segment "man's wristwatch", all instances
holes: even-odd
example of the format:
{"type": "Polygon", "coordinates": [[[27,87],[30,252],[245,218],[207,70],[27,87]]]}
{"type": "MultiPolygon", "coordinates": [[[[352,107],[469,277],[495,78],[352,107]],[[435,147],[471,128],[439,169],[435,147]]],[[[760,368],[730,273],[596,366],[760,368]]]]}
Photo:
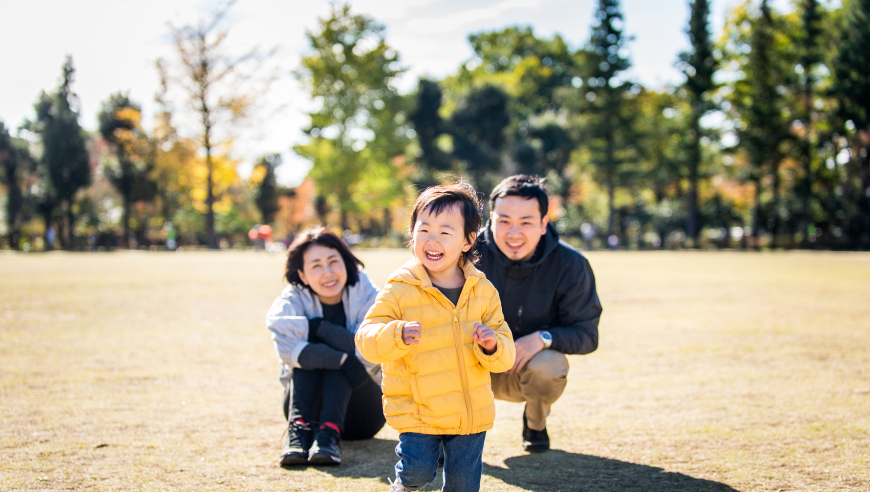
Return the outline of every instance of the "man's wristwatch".
{"type": "Polygon", "coordinates": [[[544,345],[544,349],[548,349],[551,347],[552,343],[552,336],[550,332],[549,331],[541,330],[540,332],[539,330],[539,335],[544,345]]]}

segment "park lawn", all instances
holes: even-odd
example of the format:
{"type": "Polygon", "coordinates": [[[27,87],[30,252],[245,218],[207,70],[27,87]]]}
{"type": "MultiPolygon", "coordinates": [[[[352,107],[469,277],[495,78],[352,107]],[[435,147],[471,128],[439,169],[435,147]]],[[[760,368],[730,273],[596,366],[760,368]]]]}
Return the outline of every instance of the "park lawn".
{"type": "MultiPolygon", "coordinates": [[[[482,491],[789,491],[870,490],[870,253],[589,252],[604,309],[599,351],[587,356],[571,356],[568,387],[547,422],[554,450],[538,455],[525,455],[520,444],[522,405],[499,402],[496,425],[487,435],[482,491]]],[[[276,465],[284,428],[277,360],[262,317],[281,289],[284,257],[252,252],[0,254],[0,490],[205,490],[384,491],[392,471],[397,433],[386,427],[371,441],[344,442],[341,467],[282,469],[276,465]]],[[[378,284],[410,255],[406,250],[358,250],[378,284]]]]}

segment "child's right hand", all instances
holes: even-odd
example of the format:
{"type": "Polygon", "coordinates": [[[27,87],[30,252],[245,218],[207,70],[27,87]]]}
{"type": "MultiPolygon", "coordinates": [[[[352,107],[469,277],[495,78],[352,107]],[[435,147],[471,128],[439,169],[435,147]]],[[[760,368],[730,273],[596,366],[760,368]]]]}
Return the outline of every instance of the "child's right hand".
{"type": "Polygon", "coordinates": [[[421,326],[419,322],[414,321],[408,322],[403,326],[402,334],[402,338],[403,342],[407,345],[414,344],[418,344],[422,335],[421,326]]]}

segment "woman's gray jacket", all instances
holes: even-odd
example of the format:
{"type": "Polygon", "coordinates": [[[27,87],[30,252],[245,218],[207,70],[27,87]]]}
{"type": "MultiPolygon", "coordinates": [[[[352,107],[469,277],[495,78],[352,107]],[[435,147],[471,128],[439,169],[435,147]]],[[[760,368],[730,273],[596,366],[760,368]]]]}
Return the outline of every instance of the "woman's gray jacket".
{"type": "MultiPolygon", "coordinates": [[[[270,331],[281,364],[280,379],[285,386],[289,383],[294,368],[300,368],[299,355],[309,343],[309,319],[323,317],[322,306],[317,296],[307,287],[299,287],[292,284],[285,287],[266,314],[267,327],[270,331]]],[[[342,299],[347,322],[347,330],[354,334],[365,317],[368,310],[373,304],[378,293],[378,289],[361,269],[358,282],[354,285],[346,285],[342,295],[342,299]]],[[[381,377],[380,365],[372,364],[367,361],[356,350],[356,357],[362,363],[373,380],[380,385],[381,377]]]]}

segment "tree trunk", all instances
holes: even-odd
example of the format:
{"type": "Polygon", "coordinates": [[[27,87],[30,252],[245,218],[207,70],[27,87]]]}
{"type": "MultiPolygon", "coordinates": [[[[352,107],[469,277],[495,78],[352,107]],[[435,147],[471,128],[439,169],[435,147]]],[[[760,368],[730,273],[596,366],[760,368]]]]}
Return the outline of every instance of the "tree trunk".
{"type": "Polygon", "coordinates": [[[810,205],[812,198],[812,189],[813,175],[811,166],[812,162],[811,158],[813,150],[812,137],[812,126],[813,86],[812,80],[808,73],[804,88],[804,101],[806,112],[804,117],[805,135],[802,147],[802,162],[804,170],[804,177],[802,185],[801,202],[801,218],[799,224],[803,245],[810,245],[807,235],[809,226],[811,219],[810,205]]]}
{"type": "Polygon", "coordinates": [[[218,246],[215,231],[214,198],[213,187],[213,169],[208,134],[206,133],[205,141],[207,173],[207,189],[206,204],[207,208],[206,215],[206,224],[207,246],[211,249],[218,249],[218,246]]]}
{"type": "Polygon", "coordinates": [[[781,228],[780,213],[780,182],[781,180],[779,170],[780,166],[780,162],[775,162],[772,167],[773,184],[772,182],[773,192],[772,207],[773,211],[772,218],[773,218],[772,237],[772,246],[777,248],[780,244],[780,232],[781,228]]]}
{"type": "Polygon", "coordinates": [[[67,200],[66,212],[65,229],[64,233],[65,241],[64,248],[68,250],[72,250],[74,245],[73,246],[74,234],[74,217],[72,209],[72,199],[67,200]]]}
{"type": "Polygon", "coordinates": [[[125,195],[124,200],[123,209],[123,229],[124,237],[122,243],[123,247],[130,249],[130,211],[131,205],[129,197],[125,195]]]}
{"type": "Polygon", "coordinates": [[[750,234],[753,239],[752,246],[756,248],[760,246],[759,234],[761,217],[760,205],[760,180],[756,178],[752,180],[755,190],[755,202],[752,213],[751,234],[750,234]]]}
{"type": "Polygon", "coordinates": [[[691,148],[689,158],[689,180],[686,204],[687,206],[686,237],[692,239],[694,247],[697,247],[697,242],[699,233],[698,194],[698,175],[701,157],[700,144],[700,129],[699,116],[693,114],[692,123],[692,137],[691,148]]]}

